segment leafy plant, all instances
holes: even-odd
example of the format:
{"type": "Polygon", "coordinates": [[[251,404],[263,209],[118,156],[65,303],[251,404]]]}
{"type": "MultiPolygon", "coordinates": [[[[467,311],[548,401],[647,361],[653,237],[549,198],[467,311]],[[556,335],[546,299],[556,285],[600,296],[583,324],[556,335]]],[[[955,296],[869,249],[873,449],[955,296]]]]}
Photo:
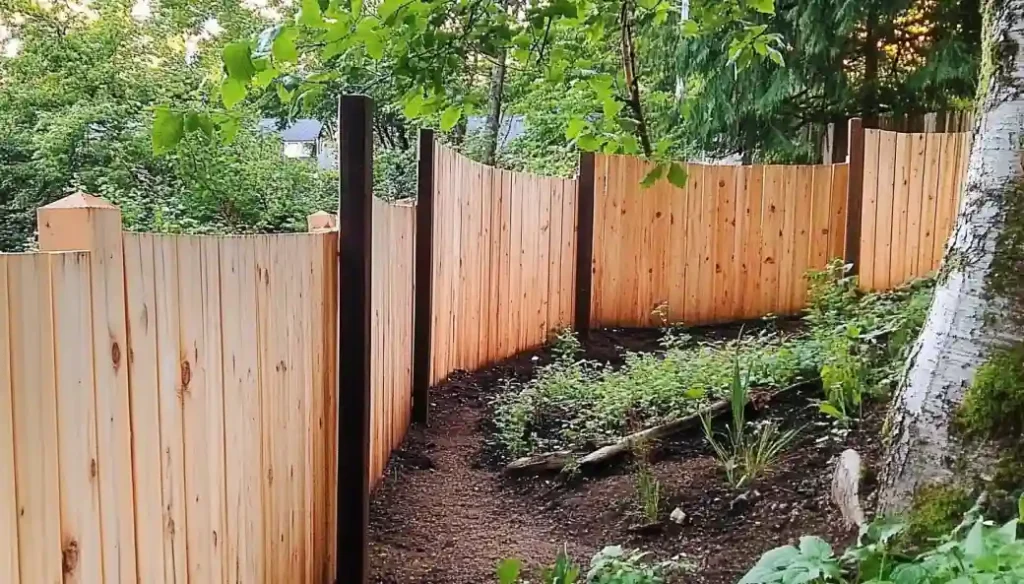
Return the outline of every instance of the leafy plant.
{"type": "Polygon", "coordinates": [[[744,377],[741,372],[739,358],[734,361],[733,378],[731,384],[730,399],[731,423],[727,424],[723,440],[718,439],[713,429],[711,414],[702,413],[700,417],[705,438],[726,474],[727,481],[735,488],[739,488],[755,480],[778,462],[782,454],[800,433],[798,429],[783,431],[773,422],[764,423],[749,432],[746,417],[746,407],[749,400],[749,376],[744,377]]]}
{"type": "Polygon", "coordinates": [[[633,451],[636,462],[634,479],[636,488],[638,506],[641,515],[647,524],[653,524],[658,522],[660,513],[661,494],[660,483],[654,473],[649,459],[651,448],[649,443],[642,441],[635,445],[633,451]]]}
{"type": "MultiPolygon", "coordinates": [[[[619,546],[607,546],[592,557],[585,579],[588,584],[664,584],[668,575],[677,572],[692,570],[693,566],[687,562],[677,559],[660,562],[650,562],[647,554],[636,550],[628,551],[619,546]]],[[[554,564],[543,569],[540,584],[575,584],[579,582],[580,570],[563,549],[558,555],[554,564]]],[[[513,558],[503,560],[498,564],[497,573],[499,584],[514,584],[527,581],[521,579],[523,566],[520,560],[513,558]]]]}
{"type": "Polygon", "coordinates": [[[825,583],[848,584],[961,584],[976,583],[1009,584],[1024,581],[1024,541],[1017,540],[1020,517],[1024,517],[1024,499],[1021,499],[1019,517],[1001,525],[994,525],[981,517],[977,505],[966,514],[962,523],[927,549],[912,556],[904,555],[898,548],[898,537],[906,527],[902,523],[881,519],[863,527],[857,542],[840,557],[836,556],[829,544],[814,536],[801,537],[799,547],[783,546],[765,553],[738,584],[810,584],[825,583]]]}

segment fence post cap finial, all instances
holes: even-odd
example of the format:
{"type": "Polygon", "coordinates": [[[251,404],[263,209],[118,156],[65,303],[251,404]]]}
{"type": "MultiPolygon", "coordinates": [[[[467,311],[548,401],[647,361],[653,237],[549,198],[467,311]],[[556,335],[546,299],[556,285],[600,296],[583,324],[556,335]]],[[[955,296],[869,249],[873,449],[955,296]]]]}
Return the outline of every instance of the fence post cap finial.
{"type": "Polygon", "coordinates": [[[318,211],[307,216],[307,225],[308,231],[313,232],[317,231],[332,230],[337,228],[338,224],[337,216],[333,214],[322,211],[318,211]]]}
{"type": "Polygon", "coordinates": [[[76,192],[50,204],[41,207],[41,209],[111,209],[118,210],[119,208],[103,198],[92,195],[82,192],[76,192]]]}

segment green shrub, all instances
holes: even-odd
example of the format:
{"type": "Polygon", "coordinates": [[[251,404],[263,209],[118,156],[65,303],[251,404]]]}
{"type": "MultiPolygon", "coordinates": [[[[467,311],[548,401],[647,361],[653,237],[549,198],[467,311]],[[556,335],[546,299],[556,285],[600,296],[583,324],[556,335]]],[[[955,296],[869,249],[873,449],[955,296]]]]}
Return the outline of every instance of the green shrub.
{"type": "Polygon", "coordinates": [[[843,264],[835,261],[825,271],[811,274],[811,304],[804,319],[805,329],[798,334],[781,334],[770,329],[732,341],[694,341],[680,326],[666,324],[661,351],[654,353],[627,352],[621,368],[579,359],[579,343],[572,337],[562,337],[555,346],[556,362],[541,368],[531,381],[509,381],[492,406],[498,445],[510,456],[521,456],[541,451],[582,450],[616,439],[640,427],[649,427],[695,413],[709,403],[729,397],[736,354],[751,388],[778,389],[803,381],[821,378],[824,389],[822,410],[844,420],[857,416],[864,397],[885,394],[895,384],[906,354],[924,323],[931,296],[931,282],[923,279],[891,292],[861,294],[843,264]]]}

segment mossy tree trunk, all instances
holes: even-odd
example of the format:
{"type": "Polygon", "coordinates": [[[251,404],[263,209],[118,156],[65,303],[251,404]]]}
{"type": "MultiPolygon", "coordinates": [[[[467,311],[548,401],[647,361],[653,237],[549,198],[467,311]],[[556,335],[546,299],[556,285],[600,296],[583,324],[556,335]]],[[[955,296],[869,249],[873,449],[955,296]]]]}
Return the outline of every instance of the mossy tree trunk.
{"type": "Polygon", "coordinates": [[[1024,339],[1024,218],[1024,164],[1021,156],[1024,145],[1024,0],[988,0],[984,5],[984,59],[978,106],[979,113],[956,229],[950,239],[929,317],[908,361],[900,388],[894,398],[889,433],[890,447],[881,476],[880,507],[883,512],[904,511],[922,488],[945,484],[975,488],[984,474],[978,463],[992,457],[995,442],[989,434],[981,440],[968,438],[958,422],[965,399],[970,401],[976,374],[985,364],[1008,354],[1016,354],[1024,339]]]}

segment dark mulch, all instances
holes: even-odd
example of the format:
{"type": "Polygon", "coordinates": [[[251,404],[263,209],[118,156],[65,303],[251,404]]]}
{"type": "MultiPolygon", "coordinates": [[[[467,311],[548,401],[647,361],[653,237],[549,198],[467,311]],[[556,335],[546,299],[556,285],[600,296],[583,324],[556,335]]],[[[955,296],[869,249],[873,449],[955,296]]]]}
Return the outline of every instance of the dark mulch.
{"type": "MultiPolygon", "coordinates": [[[[868,470],[878,466],[883,408],[870,406],[860,424],[848,433],[840,433],[808,404],[814,388],[774,400],[758,414],[806,428],[785,459],[772,473],[744,492],[728,488],[699,431],[685,432],[655,452],[653,468],[661,484],[663,524],[654,528],[640,529],[631,461],[623,461],[596,476],[577,479],[567,486],[546,478],[510,479],[500,474],[486,446],[488,397],[498,390],[500,378],[526,377],[551,357],[545,350],[524,354],[473,374],[457,374],[432,392],[432,426],[412,429],[402,449],[394,456],[382,488],[376,493],[371,512],[373,582],[386,583],[487,584],[493,582],[494,565],[502,558],[515,555],[534,567],[550,561],[563,546],[577,559],[584,562],[603,545],[619,544],[652,552],[660,560],[683,553],[700,568],[685,578],[687,583],[732,584],[768,549],[794,541],[803,534],[818,534],[840,549],[852,541],[856,530],[845,527],[828,494],[835,457],[846,448],[858,449],[868,470]],[[677,506],[687,515],[681,526],[666,519],[677,506]]],[[[619,362],[622,350],[652,350],[657,348],[658,333],[650,331],[595,332],[586,350],[589,358],[619,362]]],[[[707,336],[734,337],[739,328],[706,332],[707,336]]],[[[868,506],[873,486],[868,482],[868,506]]]]}

